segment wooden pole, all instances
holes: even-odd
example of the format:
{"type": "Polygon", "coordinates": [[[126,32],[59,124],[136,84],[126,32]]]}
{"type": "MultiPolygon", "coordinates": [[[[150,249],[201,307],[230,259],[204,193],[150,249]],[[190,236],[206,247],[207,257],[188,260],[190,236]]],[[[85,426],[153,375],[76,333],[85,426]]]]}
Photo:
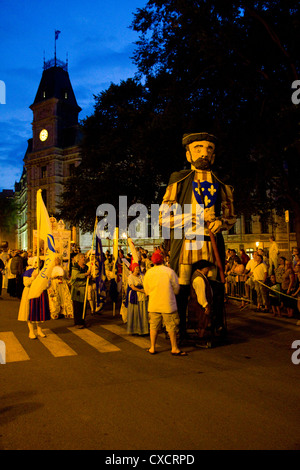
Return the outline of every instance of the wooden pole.
{"type": "MultiPolygon", "coordinates": [[[[119,233],[119,229],[120,228],[116,227],[115,230],[113,242],[113,248],[114,266],[115,266],[117,262],[118,258],[118,249],[119,233]]],[[[113,302],[113,316],[115,316],[115,312],[116,306],[115,302],[113,302]]],[[[115,272],[115,281],[117,285],[117,275],[115,272]]]]}
{"type": "Polygon", "coordinates": [[[39,191],[41,194],[42,190],[40,188],[37,192],[37,204],[36,208],[37,220],[37,262],[38,274],[40,271],[40,213],[40,206],[38,203],[38,197],[39,191]]]}

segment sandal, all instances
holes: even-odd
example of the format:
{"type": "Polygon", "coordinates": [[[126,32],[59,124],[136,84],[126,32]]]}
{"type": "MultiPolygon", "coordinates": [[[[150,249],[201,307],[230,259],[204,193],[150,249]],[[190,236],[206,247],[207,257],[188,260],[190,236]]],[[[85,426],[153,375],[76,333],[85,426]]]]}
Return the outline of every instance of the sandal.
{"type": "Polygon", "coordinates": [[[183,351],[178,351],[180,352],[176,353],[171,352],[172,355],[175,356],[187,356],[187,353],[183,351]]]}
{"type": "Polygon", "coordinates": [[[157,353],[157,351],[151,352],[150,349],[147,349],[147,352],[152,355],[158,354],[157,353]]]}

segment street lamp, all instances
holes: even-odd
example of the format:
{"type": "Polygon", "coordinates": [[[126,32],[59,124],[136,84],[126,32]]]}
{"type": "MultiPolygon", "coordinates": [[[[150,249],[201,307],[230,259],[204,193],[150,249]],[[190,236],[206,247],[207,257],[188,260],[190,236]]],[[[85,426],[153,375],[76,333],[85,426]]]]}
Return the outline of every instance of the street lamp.
{"type": "Polygon", "coordinates": [[[287,233],[288,249],[288,254],[290,251],[290,234],[289,217],[289,210],[286,210],[285,213],[285,221],[287,225],[287,233]]]}
{"type": "Polygon", "coordinates": [[[128,240],[126,232],[123,232],[121,236],[122,240],[124,240],[124,244],[126,247],[126,254],[127,256],[128,248],[128,240]]]}

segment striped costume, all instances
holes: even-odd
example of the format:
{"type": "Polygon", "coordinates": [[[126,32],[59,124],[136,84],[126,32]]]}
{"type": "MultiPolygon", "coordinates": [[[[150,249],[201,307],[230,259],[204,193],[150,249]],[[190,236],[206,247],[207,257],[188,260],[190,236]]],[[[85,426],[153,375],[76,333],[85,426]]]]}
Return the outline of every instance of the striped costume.
{"type": "Polygon", "coordinates": [[[197,204],[203,204],[207,216],[215,217],[221,220],[222,224],[216,236],[216,241],[221,259],[225,261],[225,253],[223,237],[220,232],[224,230],[229,230],[236,222],[233,205],[233,189],[219,180],[213,172],[209,170],[183,170],[181,171],[172,173],[163,200],[160,210],[160,223],[163,227],[170,222],[170,264],[179,277],[180,284],[184,285],[188,285],[190,280],[192,264],[201,259],[206,259],[215,263],[215,256],[212,247],[208,230],[204,226],[204,241],[200,242],[196,240],[187,240],[185,231],[180,239],[174,235],[175,229],[179,227],[183,227],[183,215],[171,216],[166,209],[176,203],[181,207],[183,214],[184,204],[190,204],[192,208],[193,221],[196,216],[196,210],[197,204]]]}

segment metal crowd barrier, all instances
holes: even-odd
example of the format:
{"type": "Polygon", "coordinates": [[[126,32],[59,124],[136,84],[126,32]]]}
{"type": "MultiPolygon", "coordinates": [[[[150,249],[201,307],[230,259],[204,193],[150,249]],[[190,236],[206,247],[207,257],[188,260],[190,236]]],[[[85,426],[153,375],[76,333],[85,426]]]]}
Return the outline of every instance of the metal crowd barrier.
{"type": "MultiPolygon", "coordinates": [[[[241,301],[245,301],[246,306],[250,304],[257,305],[257,293],[255,287],[255,283],[252,277],[248,277],[244,275],[240,275],[234,274],[235,275],[228,274],[225,279],[225,295],[227,299],[229,299],[241,301]]],[[[295,308],[297,311],[297,298],[282,292],[283,291],[278,292],[281,302],[286,298],[294,299],[295,304],[295,308]]],[[[268,298],[271,288],[270,286],[259,281],[258,282],[265,288],[268,298]]]]}
{"type": "Polygon", "coordinates": [[[257,296],[255,288],[255,284],[252,278],[248,277],[243,274],[242,275],[236,274],[228,274],[225,279],[225,294],[227,298],[232,299],[238,300],[242,301],[242,300],[246,301],[250,303],[256,304],[257,296]]]}

